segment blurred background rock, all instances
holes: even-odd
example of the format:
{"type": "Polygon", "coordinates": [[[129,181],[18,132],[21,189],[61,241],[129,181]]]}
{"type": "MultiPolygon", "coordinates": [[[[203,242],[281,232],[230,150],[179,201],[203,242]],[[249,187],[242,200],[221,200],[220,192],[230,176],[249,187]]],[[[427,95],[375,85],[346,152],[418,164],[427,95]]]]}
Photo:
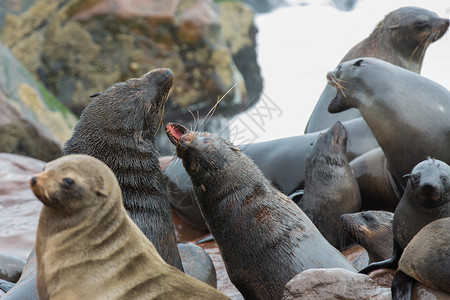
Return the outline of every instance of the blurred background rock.
{"type": "MultiPolygon", "coordinates": [[[[203,118],[219,98],[235,85],[218,107],[208,129],[226,134],[227,118],[232,116],[252,106],[259,98],[262,88],[262,80],[256,56],[255,41],[257,30],[254,24],[254,13],[249,5],[236,1],[190,0],[131,0],[6,0],[0,2],[0,12],[1,40],[21,63],[60,101],[78,116],[90,101],[89,95],[103,90],[117,82],[140,76],[155,68],[164,67],[171,68],[175,75],[174,89],[166,105],[165,120],[185,123],[194,120],[188,111],[198,112],[203,118]]],[[[53,159],[55,155],[39,156],[26,151],[19,153],[46,160],[53,159]]],[[[67,126],[72,125],[73,117],[67,126]]],[[[23,140],[30,142],[24,135],[23,140]]],[[[161,153],[168,153],[163,148],[161,153]]],[[[15,76],[13,72],[7,76],[15,76]]]]}

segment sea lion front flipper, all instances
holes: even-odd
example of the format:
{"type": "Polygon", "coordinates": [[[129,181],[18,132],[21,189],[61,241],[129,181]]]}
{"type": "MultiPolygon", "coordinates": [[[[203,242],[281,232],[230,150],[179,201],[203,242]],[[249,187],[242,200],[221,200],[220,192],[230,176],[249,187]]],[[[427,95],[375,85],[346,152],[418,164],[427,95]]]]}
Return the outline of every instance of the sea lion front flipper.
{"type": "Polygon", "coordinates": [[[358,272],[362,274],[367,274],[375,270],[383,268],[388,269],[392,269],[396,270],[398,267],[398,263],[402,254],[403,250],[395,240],[394,239],[393,249],[393,253],[391,258],[387,260],[372,263],[367,266],[358,272]]]}
{"type": "Polygon", "coordinates": [[[392,298],[394,300],[411,300],[412,298],[412,292],[413,286],[416,281],[415,279],[411,277],[399,270],[394,277],[393,280],[391,288],[392,298]]]}

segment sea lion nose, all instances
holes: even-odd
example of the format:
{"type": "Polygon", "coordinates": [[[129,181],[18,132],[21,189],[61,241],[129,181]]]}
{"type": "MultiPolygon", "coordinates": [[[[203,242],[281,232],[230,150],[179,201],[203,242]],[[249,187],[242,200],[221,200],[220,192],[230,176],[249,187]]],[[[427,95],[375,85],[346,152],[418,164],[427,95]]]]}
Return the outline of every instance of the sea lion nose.
{"type": "Polygon", "coordinates": [[[30,184],[31,186],[35,186],[38,180],[37,176],[33,176],[30,180],[30,184]]]}
{"type": "Polygon", "coordinates": [[[174,75],[171,69],[165,68],[167,69],[163,69],[164,71],[164,75],[165,73],[166,77],[170,78],[174,77],[174,75]]]}

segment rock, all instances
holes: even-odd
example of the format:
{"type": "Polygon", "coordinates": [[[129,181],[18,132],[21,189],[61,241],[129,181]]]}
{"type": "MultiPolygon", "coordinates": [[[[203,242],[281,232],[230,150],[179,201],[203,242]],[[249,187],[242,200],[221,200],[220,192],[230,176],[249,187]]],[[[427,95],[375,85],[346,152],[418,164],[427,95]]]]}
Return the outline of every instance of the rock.
{"type": "Polygon", "coordinates": [[[256,42],[256,35],[258,31],[253,21],[254,17],[253,11],[250,7],[239,2],[226,1],[220,3],[220,20],[225,40],[231,51],[233,60],[243,76],[245,80],[245,85],[247,93],[247,98],[251,104],[259,98],[264,85],[260,74],[260,68],[257,63],[256,42]]]}
{"type": "Polygon", "coordinates": [[[337,268],[331,269],[310,269],[302,272],[293,278],[286,286],[283,298],[284,300],[299,299],[354,299],[368,299],[387,300],[391,299],[390,289],[379,286],[371,279],[368,276],[337,268]]]}
{"type": "MultiPolygon", "coordinates": [[[[172,69],[176,80],[172,94],[166,105],[165,119],[179,120],[180,115],[190,118],[187,108],[200,111],[200,115],[205,115],[218,99],[237,83],[236,87],[227,95],[217,110],[218,114],[232,115],[249,107],[257,99],[249,98],[260,93],[258,79],[261,75],[249,72],[255,70],[256,61],[251,44],[243,44],[242,49],[234,45],[234,54],[225,41],[224,32],[220,20],[222,5],[217,5],[211,0],[170,0],[162,2],[157,0],[36,0],[33,5],[21,14],[7,13],[1,38],[32,73],[36,75],[61,101],[78,114],[90,102],[89,95],[103,90],[116,82],[137,76],[157,67],[166,67],[172,69]],[[242,73],[249,77],[249,82],[257,79],[248,94],[243,78],[236,65],[244,67],[242,73]],[[233,61],[233,56],[242,61],[238,64],[233,61]],[[248,63],[242,59],[254,60],[248,63]]],[[[235,32],[235,40],[254,40],[256,31],[253,24],[253,15],[243,3],[236,3],[232,11],[238,12],[231,21],[242,24],[242,30],[235,32]]],[[[226,4],[223,12],[229,14],[230,10],[226,4]]]]}
{"type": "Polygon", "coordinates": [[[2,253],[9,254],[26,259],[34,246],[40,211],[42,207],[42,203],[36,199],[29,186],[29,181],[33,174],[41,172],[45,164],[44,162],[35,159],[13,154],[0,153],[0,243],[2,253]]]}
{"type": "Polygon", "coordinates": [[[25,260],[22,259],[15,256],[6,254],[0,253],[0,279],[15,283],[18,281],[22,273],[23,269],[25,265],[25,260]]]}
{"type": "Polygon", "coordinates": [[[378,269],[378,270],[371,272],[368,276],[373,280],[379,285],[383,287],[390,288],[392,284],[393,279],[396,272],[395,270],[389,269],[378,269]]]}
{"type": "Polygon", "coordinates": [[[64,141],[70,137],[72,128],[77,118],[58,102],[24,67],[12,54],[4,44],[0,43],[0,105],[1,109],[0,114],[0,152],[16,153],[48,161],[59,157],[64,141]]]}

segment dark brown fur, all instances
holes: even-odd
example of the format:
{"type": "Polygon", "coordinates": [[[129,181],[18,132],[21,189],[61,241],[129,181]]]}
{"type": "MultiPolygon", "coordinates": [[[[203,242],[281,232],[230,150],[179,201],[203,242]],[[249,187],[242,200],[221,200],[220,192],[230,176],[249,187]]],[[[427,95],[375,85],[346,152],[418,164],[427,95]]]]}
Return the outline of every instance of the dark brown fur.
{"type": "Polygon", "coordinates": [[[297,274],[305,269],[325,267],[340,267],[355,271],[354,267],[334,248],[327,242],[303,212],[287,197],[272,186],[253,162],[238,148],[215,134],[195,132],[189,132],[179,124],[170,124],[165,127],[169,137],[173,143],[177,145],[177,155],[183,160],[183,164],[192,179],[195,194],[200,208],[220,250],[230,279],[246,299],[281,299],[285,284],[297,274]]]}
{"type": "Polygon", "coordinates": [[[138,78],[134,78],[114,85],[103,92],[96,94],[94,99],[83,112],[79,121],[76,125],[71,139],[66,142],[63,154],[86,154],[96,157],[108,165],[113,171],[117,178],[123,193],[124,206],[132,219],[155,246],[158,251],[166,262],[182,270],[182,265],[176,242],[174,227],[170,212],[169,202],[163,179],[162,173],[158,163],[158,153],[154,143],[154,139],[162,118],[164,107],[173,82],[173,73],[168,69],[157,69],[138,78]]]}
{"type": "Polygon", "coordinates": [[[48,163],[44,171],[33,177],[30,181],[33,192],[44,205],[41,212],[37,233],[36,251],[38,268],[37,285],[40,299],[156,299],[227,299],[227,297],[200,281],[184,274],[177,269],[165,263],[152,244],[130,218],[123,206],[121,190],[113,173],[104,163],[90,156],[84,155],[69,155],[48,163]]]}
{"type": "Polygon", "coordinates": [[[351,214],[345,214],[341,216],[343,227],[349,237],[367,250],[369,256],[370,262],[382,261],[390,258],[393,250],[393,239],[392,226],[394,213],[385,211],[365,211],[351,214]]]}
{"type": "Polygon", "coordinates": [[[304,194],[299,205],[328,241],[336,248],[342,250],[345,246],[345,241],[346,234],[341,225],[340,218],[342,214],[357,212],[361,206],[361,199],[357,182],[351,169],[346,155],[347,135],[345,128],[340,122],[336,122],[327,132],[321,134],[317,139],[309,156],[306,161],[306,167],[305,172],[306,176],[304,194]]]}

